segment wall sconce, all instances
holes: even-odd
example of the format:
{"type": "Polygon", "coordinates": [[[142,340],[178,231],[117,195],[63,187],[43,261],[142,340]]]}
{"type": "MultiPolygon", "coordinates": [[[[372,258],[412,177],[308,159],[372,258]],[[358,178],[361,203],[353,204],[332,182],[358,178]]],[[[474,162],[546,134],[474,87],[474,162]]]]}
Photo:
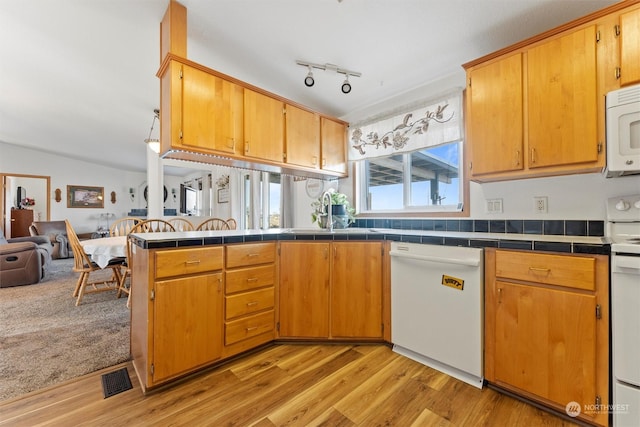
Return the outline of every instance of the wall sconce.
{"type": "Polygon", "coordinates": [[[54,199],[55,197],[55,201],[59,203],[61,200],[61,189],[57,188],[54,193],[55,194],[54,199]]]}
{"type": "Polygon", "coordinates": [[[116,192],[114,191],[112,191],[110,195],[111,197],[111,203],[114,204],[116,203],[116,192]]]}
{"type": "Polygon", "coordinates": [[[129,192],[131,201],[133,202],[135,198],[135,192],[134,188],[129,188],[129,192]]]}
{"type": "Polygon", "coordinates": [[[357,77],[361,77],[361,73],[341,68],[336,65],[332,64],[321,64],[311,63],[306,61],[296,60],[297,64],[308,68],[308,73],[304,80],[304,84],[308,87],[312,87],[315,82],[312,71],[312,68],[320,69],[320,70],[332,72],[338,74],[344,74],[346,78],[341,87],[341,91],[346,94],[351,92],[351,85],[349,81],[349,76],[357,77]]]}

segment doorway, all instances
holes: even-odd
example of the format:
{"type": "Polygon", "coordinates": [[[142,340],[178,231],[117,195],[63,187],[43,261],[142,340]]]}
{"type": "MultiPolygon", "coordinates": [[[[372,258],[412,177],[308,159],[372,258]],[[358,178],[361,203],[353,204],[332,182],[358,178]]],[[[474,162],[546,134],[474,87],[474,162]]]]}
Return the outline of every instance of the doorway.
{"type": "Polygon", "coordinates": [[[35,200],[35,204],[32,209],[34,210],[34,221],[50,221],[50,199],[51,189],[49,176],[0,173],[0,216],[2,219],[2,229],[7,238],[11,238],[11,210],[19,207],[18,194],[18,187],[20,187],[25,197],[35,200]]]}

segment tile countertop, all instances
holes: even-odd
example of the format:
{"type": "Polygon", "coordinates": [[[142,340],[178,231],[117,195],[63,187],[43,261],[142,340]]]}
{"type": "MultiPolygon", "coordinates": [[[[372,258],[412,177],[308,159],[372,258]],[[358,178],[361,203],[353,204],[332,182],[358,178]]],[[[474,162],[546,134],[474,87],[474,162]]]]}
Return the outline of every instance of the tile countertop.
{"type": "Polygon", "coordinates": [[[315,228],[287,229],[202,231],[132,234],[131,238],[134,244],[144,249],[177,248],[235,243],[247,243],[265,241],[290,240],[342,241],[373,240],[386,240],[425,244],[472,247],[492,247],[496,248],[610,255],[610,241],[605,237],[495,233],[431,231],[372,228],[352,228],[331,232],[315,228]]]}

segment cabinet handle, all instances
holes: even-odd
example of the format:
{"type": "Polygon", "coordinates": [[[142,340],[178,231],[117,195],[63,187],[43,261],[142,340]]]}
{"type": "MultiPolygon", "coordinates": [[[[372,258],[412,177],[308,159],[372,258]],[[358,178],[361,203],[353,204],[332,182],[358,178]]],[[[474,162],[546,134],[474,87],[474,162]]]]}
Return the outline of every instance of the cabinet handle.
{"type": "Polygon", "coordinates": [[[529,270],[533,272],[544,273],[545,273],[549,274],[551,270],[549,268],[533,267],[529,267],[529,270]]]}
{"type": "Polygon", "coordinates": [[[520,151],[518,150],[516,150],[516,166],[519,166],[520,164],[520,151]]]}
{"type": "Polygon", "coordinates": [[[248,327],[246,328],[246,332],[248,332],[258,329],[258,327],[256,326],[252,327],[248,327]]]}
{"type": "Polygon", "coordinates": [[[258,302],[256,301],[250,301],[252,302],[247,302],[246,305],[247,306],[249,307],[258,305],[258,302]]]}
{"type": "Polygon", "coordinates": [[[497,290],[498,294],[498,303],[499,305],[502,301],[502,288],[498,288],[497,290]]]}
{"type": "Polygon", "coordinates": [[[201,261],[199,260],[194,260],[190,261],[185,261],[185,264],[188,265],[195,265],[200,264],[201,261]]]}
{"type": "Polygon", "coordinates": [[[318,160],[317,157],[318,156],[313,156],[312,159],[312,164],[315,165],[316,165],[318,160]]]}
{"type": "Polygon", "coordinates": [[[234,138],[230,138],[230,144],[227,146],[230,148],[234,151],[235,151],[235,140],[234,138]]]}
{"type": "Polygon", "coordinates": [[[249,153],[250,150],[249,141],[245,141],[245,153],[249,153]]]}
{"type": "Polygon", "coordinates": [[[251,253],[246,255],[249,257],[256,257],[260,255],[257,253],[251,253]]]}
{"type": "Polygon", "coordinates": [[[536,161],[535,156],[535,148],[531,148],[531,164],[535,164],[536,161]]]}
{"type": "Polygon", "coordinates": [[[324,259],[327,260],[328,258],[328,251],[325,247],[324,252],[324,259]]]}
{"type": "Polygon", "coordinates": [[[256,278],[247,278],[247,282],[256,282],[259,280],[256,278]]]}

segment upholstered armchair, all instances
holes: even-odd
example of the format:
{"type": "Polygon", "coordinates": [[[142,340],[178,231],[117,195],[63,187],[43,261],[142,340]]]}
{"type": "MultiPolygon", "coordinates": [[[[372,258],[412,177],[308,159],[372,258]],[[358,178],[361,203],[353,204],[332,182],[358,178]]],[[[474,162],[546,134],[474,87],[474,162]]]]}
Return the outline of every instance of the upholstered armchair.
{"type": "Polygon", "coordinates": [[[0,236],[0,287],[4,287],[24,285],[39,283],[45,276],[47,270],[51,262],[52,245],[48,237],[44,236],[26,237],[6,239],[2,233],[0,236]]]}
{"type": "Polygon", "coordinates": [[[73,257],[73,255],[67,236],[65,220],[60,221],[34,221],[29,228],[30,236],[44,236],[48,237],[53,247],[52,259],[66,258],[73,257]]]}

